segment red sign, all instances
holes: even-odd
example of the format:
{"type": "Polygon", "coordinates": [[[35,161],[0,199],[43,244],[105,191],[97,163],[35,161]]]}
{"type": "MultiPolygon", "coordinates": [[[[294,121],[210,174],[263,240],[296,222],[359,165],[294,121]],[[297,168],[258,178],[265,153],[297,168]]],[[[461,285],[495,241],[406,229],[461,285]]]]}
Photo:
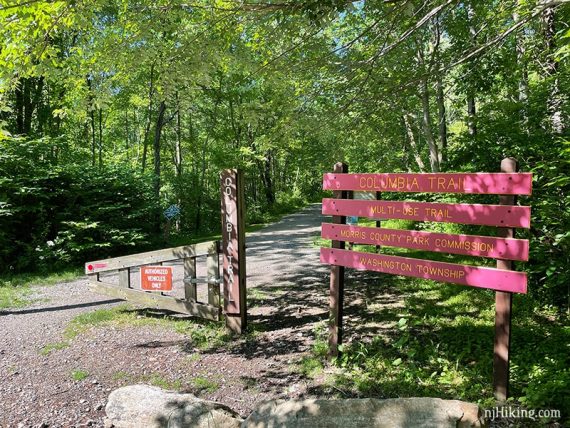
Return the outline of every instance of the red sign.
{"type": "Polygon", "coordinates": [[[170,266],[142,266],[140,270],[141,276],[141,289],[147,291],[172,291],[172,276],[173,268],[170,266]]]}
{"type": "Polygon", "coordinates": [[[399,219],[419,221],[429,221],[484,225],[493,226],[530,228],[530,207],[521,206],[499,205],[457,204],[390,201],[374,201],[339,199],[332,199],[324,198],[322,204],[322,213],[326,215],[345,216],[356,216],[385,219],[399,219]]]}
{"type": "Polygon", "coordinates": [[[499,291],[527,293],[527,278],[526,273],[513,271],[440,262],[395,256],[384,255],[329,248],[321,248],[321,262],[333,265],[354,268],[361,270],[369,270],[398,275],[430,279],[443,282],[459,284],[481,288],[487,288],[499,291]]]}
{"type": "Polygon", "coordinates": [[[528,261],[529,244],[527,240],[458,234],[452,234],[381,228],[352,226],[339,224],[323,223],[321,236],[326,239],[356,243],[406,248],[437,252],[441,252],[511,260],[528,261]]]}
{"type": "Polygon", "coordinates": [[[530,195],[532,190],[532,174],[528,173],[427,173],[419,174],[405,173],[359,174],[326,173],[323,179],[323,190],[346,190],[392,192],[417,192],[487,194],[530,195]]]}
{"type": "Polygon", "coordinates": [[[86,273],[93,273],[95,270],[105,268],[108,266],[107,263],[91,263],[86,265],[86,273]]]}

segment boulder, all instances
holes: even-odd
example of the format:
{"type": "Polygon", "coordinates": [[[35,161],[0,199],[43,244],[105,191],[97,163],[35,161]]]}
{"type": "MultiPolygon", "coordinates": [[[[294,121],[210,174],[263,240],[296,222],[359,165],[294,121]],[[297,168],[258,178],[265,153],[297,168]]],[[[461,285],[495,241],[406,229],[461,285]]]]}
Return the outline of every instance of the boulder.
{"type": "Polygon", "coordinates": [[[477,405],[454,400],[446,400],[429,398],[372,399],[354,399],[332,400],[320,399],[298,400],[273,400],[259,405],[242,424],[242,428],[337,428],[360,428],[367,427],[388,428],[441,427],[458,428],[479,427],[483,426],[483,420],[480,416],[480,411],[477,405]]]}
{"type": "Polygon", "coordinates": [[[104,425],[108,427],[113,426],[117,428],[131,428],[135,427],[156,428],[162,427],[175,428],[189,427],[228,428],[239,428],[242,420],[235,412],[225,406],[213,402],[202,400],[191,394],[185,394],[162,390],[156,387],[145,385],[132,385],[117,389],[110,394],[105,410],[107,417],[104,425]]]}

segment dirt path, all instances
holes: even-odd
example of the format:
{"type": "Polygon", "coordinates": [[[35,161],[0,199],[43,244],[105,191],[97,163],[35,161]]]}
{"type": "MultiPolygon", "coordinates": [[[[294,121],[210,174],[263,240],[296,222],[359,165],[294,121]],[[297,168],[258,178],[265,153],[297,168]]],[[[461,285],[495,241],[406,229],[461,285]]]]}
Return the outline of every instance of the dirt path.
{"type": "Polygon", "coordinates": [[[166,328],[154,326],[119,326],[94,328],[70,341],[67,347],[46,352],[45,347],[63,343],[63,332],[71,320],[79,314],[123,303],[88,292],[85,279],[37,289],[38,303],[23,309],[0,311],[0,426],[102,426],[105,401],[109,392],[118,386],[139,381],[164,382],[197,393],[202,397],[223,403],[245,415],[259,401],[310,394],[311,383],[292,368],[309,350],[314,338],[315,323],[326,319],[328,277],[326,268],[319,264],[317,248],[312,244],[322,221],[319,204],[311,206],[247,237],[247,254],[249,321],[254,332],[246,338],[206,351],[197,350],[187,336],[166,328]]]}

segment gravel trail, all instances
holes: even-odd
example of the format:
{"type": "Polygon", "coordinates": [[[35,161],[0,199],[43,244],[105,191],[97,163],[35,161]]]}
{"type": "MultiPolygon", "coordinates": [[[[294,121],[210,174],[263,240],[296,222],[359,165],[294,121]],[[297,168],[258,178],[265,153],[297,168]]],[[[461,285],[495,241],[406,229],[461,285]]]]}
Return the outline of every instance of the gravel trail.
{"type": "Polygon", "coordinates": [[[125,302],[88,292],[86,279],[35,289],[35,303],[25,308],[0,311],[0,427],[103,426],[104,406],[109,392],[122,385],[144,381],[169,382],[204,398],[224,403],[245,416],[257,403],[268,399],[306,396],[311,394],[311,382],[292,368],[308,351],[314,340],[314,325],[327,319],[328,276],[326,267],[320,265],[317,247],[312,244],[321,224],[320,204],[313,204],[304,210],[247,236],[247,261],[249,321],[255,333],[214,350],[202,351],[195,348],[187,336],[156,326],[131,327],[117,326],[93,328],[68,342],[68,346],[57,349],[64,341],[63,332],[73,318],[82,313],[115,306],[125,302]],[[46,353],[45,346],[57,348],[46,353]]]}

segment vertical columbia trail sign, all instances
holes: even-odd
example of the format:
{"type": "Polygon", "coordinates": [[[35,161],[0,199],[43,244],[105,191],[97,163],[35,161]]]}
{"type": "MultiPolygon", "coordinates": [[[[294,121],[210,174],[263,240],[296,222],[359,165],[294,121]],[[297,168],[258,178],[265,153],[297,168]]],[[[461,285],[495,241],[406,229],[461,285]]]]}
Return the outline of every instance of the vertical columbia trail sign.
{"type": "Polygon", "coordinates": [[[244,188],[243,175],[240,170],[231,169],[222,171],[221,178],[221,200],[222,234],[223,280],[224,309],[226,320],[226,326],[232,331],[239,334],[243,333],[247,327],[246,284],[246,264],[245,255],[244,188]]]}
{"type": "Polygon", "coordinates": [[[322,214],[332,215],[332,223],[322,223],[321,237],[332,240],[331,248],[321,248],[321,262],[331,265],[330,294],[329,352],[332,357],[338,355],[338,347],[342,342],[344,271],[345,267],[412,277],[416,277],[492,290],[496,291],[495,337],[494,352],[494,390],[496,399],[503,401],[508,397],[510,336],[512,293],[527,293],[527,273],[513,271],[513,261],[528,261],[529,240],[514,239],[515,228],[530,228],[530,207],[516,205],[516,195],[530,195],[532,190],[532,174],[517,172],[516,160],[507,157],[501,163],[501,173],[422,173],[348,174],[348,165],[341,163],[335,164],[334,172],[323,175],[323,190],[333,190],[333,197],[322,200],[322,214]],[[347,215],[376,219],[397,219],[495,226],[497,236],[480,236],[368,227],[346,224],[347,215]],[[349,194],[354,191],[379,192],[482,194],[499,194],[499,204],[462,204],[349,199],[349,194]],[[346,250],[345,242],[404,248],[491,258],[496,259],[497,267],[493,268],[346,250]]]}

